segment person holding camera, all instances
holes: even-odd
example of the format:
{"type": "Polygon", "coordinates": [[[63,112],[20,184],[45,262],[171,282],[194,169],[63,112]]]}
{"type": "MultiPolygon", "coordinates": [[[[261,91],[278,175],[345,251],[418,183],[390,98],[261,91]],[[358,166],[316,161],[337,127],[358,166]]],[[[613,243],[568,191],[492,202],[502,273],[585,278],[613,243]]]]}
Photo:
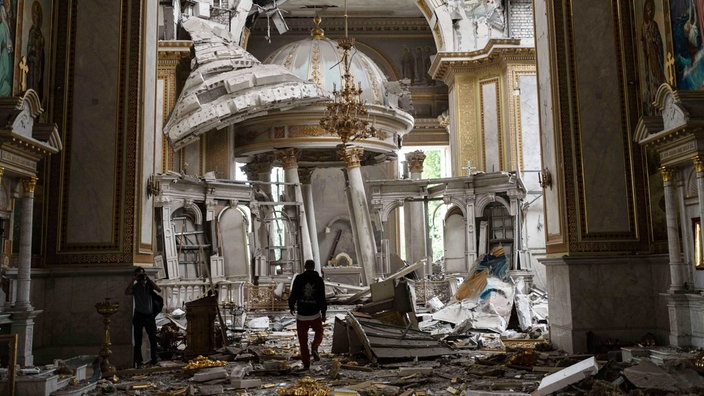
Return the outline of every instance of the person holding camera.
{"type": "Polygon", "coordinates": [[[303,370],[308,370],[310,366],[310,355],[312,351],[313,359],[319,362],[320,358],[318,348],[322,342],[323,336],[323,323],[326,318],[327,304],[325,296],[325,287],[323,279],[315,270],[315,264],[313,260],[306,260],[304,265],[305,271],[297,275],[293,282],[288,301],[291,314],[296,316],[297,324],[297,332],[299,343],[301,360],[303,364],[303,370]],[[315,332],[310,350],[308,346],[308,331],[311,327],[315,332]]]}
{"type": "Polygon", "coordinates": [[[142,337],[143,327],[146,331],[149,339],[151,356],[150,364],[154,365],[157,361],[157,347],[156,326],[154,310],[153,291],[161,292],[160,287],[149,278],[142,267],[136,267],[132,279],[125,290],[125,295],[133,295],[134,305],[134,309],[132,322],[133,326],[134,346],[134,364],[137,369],[142,365],[143,361],[141,349],[142,345],[142,337]]]}

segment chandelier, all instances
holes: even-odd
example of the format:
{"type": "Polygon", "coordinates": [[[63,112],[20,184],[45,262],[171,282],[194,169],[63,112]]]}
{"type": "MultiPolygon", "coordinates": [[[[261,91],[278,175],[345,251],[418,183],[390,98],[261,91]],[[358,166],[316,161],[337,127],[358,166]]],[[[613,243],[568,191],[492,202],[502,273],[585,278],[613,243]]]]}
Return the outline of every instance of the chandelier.
{"type": "Polygon", "coordinates": [[[362,91],[360,82],[356,87],[350,68],[351,59],[350,54],[355,42],[354,38],[348,37],[347,28],[347,1],[345,1],[345,38],[338,40],[338,45],[343,51],[342,60],[344,73],[342,77],[341,85],[339,92],[333,84],[333,101],[327,104],[326,114],[320,119],[320,124],[329,134],[337,134],[341,139],[344,148],[348,142],[377,136],[377,130],[368,119],[368,113],[366,106],[361,97],[362,91]]]}

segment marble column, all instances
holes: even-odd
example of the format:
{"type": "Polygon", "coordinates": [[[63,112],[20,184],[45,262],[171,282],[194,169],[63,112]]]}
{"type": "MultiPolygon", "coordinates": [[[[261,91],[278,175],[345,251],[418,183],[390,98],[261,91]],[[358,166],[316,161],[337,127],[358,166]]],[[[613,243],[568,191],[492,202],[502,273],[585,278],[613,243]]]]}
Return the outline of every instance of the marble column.
{"type": "Polygon", "coordinates": [[[16,300],[12,312],[12,322],[11,331],[18,334],[18,350],[17,363],[23,366],[33,366],[32,350],[34,319],[40,311],[35,311],[32,306],[30,300],[31,257],[34,193],[37,180],[36,176],[22,179],[24,194],[22,201],[22,212],[18,260],[17,291],[16,300]]]}
{"type": "Polygon", "coordinates": [[[669,258],[670,274],[670,284],[669,293],[686,289],[686,284],[691,287],[688,265],[681,260],[680,241],[678,226],[678,213],[677,200],[674,182],[676,169],[662,166],[659,170],[664,182],[664,194],[665,200],[669,258]]]}
{"type": "MultiPolygon", "coordinates": [[[[298,150],[294,149],[276,150],[277,156],[283,167],[284,171],[285,181],[292,184],[294,193],[294,200],[302,203],[304,200],[298,173],[298,150]]],[[[302,258],[301,267],[306,260],[310,259],[314,259],[313,255],[310,235],[306,212],[304,206],[299,206],[297,210],[299,229],[300,238],[302,246],[302,258]]]]}
{"type": "MultiPolygon", "coordinates": [[[[406,203],[404,216],[407,224],[406,228],[407,232],[406,241],[406,259],[410,265],[428,256],[427,245],[427,217],[424,202],[420,201],[412,201],[406,203]]],[[[411,180],[422,180],[423,164],[426,156],[421,150],[417,150],[406,155],[406,160],[408,164],[411,180]]],[[[428,270],[432,268],[432,263],[427,263],[422,272],[422,279],[429,275],[428,270]]]]}
{"type": "MultiPolygon", "coordinates": [[[[267,247],[273,245],[270,234],[265,226],[265,219],[271,215],[273,207],[269,205],[260,205],[257,201],[250,206],[252,217],[252,224],[254,232],[253,251],[255,263],[255,268],[254,272],[256,276],[269,275],[268,265],[264,264],[269,258],[269,253],[262,250],[263,247],[267,247]]],[[[252,161],[241,167],[241,170],[246,174],[248,181],[259,181],[264,183],[256,185],[255,190],[255,199],[269,201],[273,201],[271,185],[271,174],[273,167],[270,155],[256,155],[252,161]],[[257,189],[261,192],[257,194],[257,189]]]]}
{"type": "MultiPolygon", "coordinates": [[[[345,182],[345,191],[346,199],[350,221],[351,230],[352,236],[355,252],[356,261],[362,268],[363,272],[365,267],[361,266],[362,261],[362,254],[360,249],[361,243],[360,245],[358,234],[358,230],[356,226],[355,227],[356,222],[355,213],[351,191],[349,179],[349,175],[346,169],[343,169],[342,171],[345,182]]],[[[364,276],[365,281],[367,276],[364,276]]]]}
{"type": "Polygon", "coordinates": [[[363,181],[361,173],[360,160],[363,153],[363,148],[352,146],[347,146],[342,149],[343,158],[345,162],[350,192],[350,199],[353,212],[351,218],[355,219],[351,226],[356,228],[360,255],[358,259],[364,271],[365,278],[367,286],[375,282],[376,274],[375,268],[376,256],[376,244],[363,181]]]}
{"type": "Polygon", "coordinates": [[[316,264],[316,270],[320,274],[322,274],[321,269],[322,263],[320,257],[318,236],[317,223],[316,223],[314,206],[313,191],[311,182],[312,174],[315,169],[313,168],[299,168],[298,172],[302,190],[304,206],[306,213],[310,236],[313,258],[316,264]]]}

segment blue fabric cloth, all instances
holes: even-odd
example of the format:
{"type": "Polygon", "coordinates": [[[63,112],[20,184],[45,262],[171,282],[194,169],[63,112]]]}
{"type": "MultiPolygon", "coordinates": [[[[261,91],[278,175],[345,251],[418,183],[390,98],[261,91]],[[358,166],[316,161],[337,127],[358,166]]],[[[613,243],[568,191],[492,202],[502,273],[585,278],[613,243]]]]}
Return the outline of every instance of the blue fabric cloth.
{"type": "Polygon", "coordinates": [[[498,256],[498,257],[487,254],[481,262],[477,265],[476,273],[484,270],[488,270],[490,274],[503,279],[507,278],[507,273],[508,269],[506,255],[498,256]]]}

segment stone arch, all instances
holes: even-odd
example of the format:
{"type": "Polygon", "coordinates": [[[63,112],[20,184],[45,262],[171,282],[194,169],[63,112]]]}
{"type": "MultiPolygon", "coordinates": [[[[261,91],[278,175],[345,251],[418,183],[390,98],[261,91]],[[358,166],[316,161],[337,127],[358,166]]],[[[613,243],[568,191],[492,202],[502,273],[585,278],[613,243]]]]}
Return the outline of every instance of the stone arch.
{"type": "Polygon", "coordinates": [[[193,220],[194,224],[199,226],[203,224],[203,217],[202,212],[199,206],[192,201],[185,201],[182,206],[185,211],[191,213],[193,216],[193,220]]]}
{"type": "Polygon", "coordinates": [[[436,46],[438,52],[449,52],[454,51],[454,34],[453,23],[448,9],[445,2],[439,2],[432,0],[416,0],[416,4],[423,14],[431,29],[436,46]]]}
{"type": "Polygon", "coordinates": [[[494,202],[498,202],[502,204],[506,208],[509,213],[512,213],[511,205],[509,201],[502,197],[492,193],[493,194],[489,194],[483,195],[476,201],[475,210],[475,217],[482,217],[485,209],[487,205],[494,202]]]}

